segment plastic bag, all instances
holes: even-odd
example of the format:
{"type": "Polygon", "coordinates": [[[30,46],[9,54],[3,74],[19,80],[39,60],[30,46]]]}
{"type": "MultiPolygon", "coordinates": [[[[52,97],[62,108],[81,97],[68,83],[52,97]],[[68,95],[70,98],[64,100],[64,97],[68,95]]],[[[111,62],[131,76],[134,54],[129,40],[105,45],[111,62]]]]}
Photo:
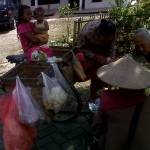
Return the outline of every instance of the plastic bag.
{"type": "Polygon", "coordinates": [[[30,91],[25,87],[18,76],[16,78],[16,86],[14,90],[13,91],[13,99],[16,103],[19,115],[19,119],[22,123],[26,124],[30,124],[32,125],[34,124],[41,119],[44,119],[44,113],[41,107],[40,107],[32,96],[30,91]]]}
{"type": "MultiPolygon", "coordinates": [[[[51,65],[53,69],[50,69],[48,74],[48,78],[53,79],[56,81],[57,81],[57,85],[58,85],[64,90],[67,95],[66,99],[63,102],[62,100],[62,105],[60,105],[58,112],[56,109],[55,114],[57,111],[58,117],[60,117],[64,111],[65,112],[66,112],[70,114],[71,116],[72,114],[72,113],[76,112],[78,108],[77,109],[78,105],[78,100],[80,97],[79,93],[77,92],[73,86],[74,85],[71,85],[69,81],[65,78],[63,70],[62,71],[60,67],[57,67],[59,66],[55,63],[52,63],[51,65]]],[[[47,85],[47,93],[49,93],[49,90],[52,86],[53,86],[51,82],[47,81],[48,85],[50,85],[50,88],[47,85]]],[[[60,93],[58,93],[59,101],[61,100],[60,93]]]]}
{"type": "Polygon", "coordinates": [[[51,78],[45,74],[43,72],[42,74],[44,86],[43,89],[43,101],[44,105],[47,110],[54,110],[55,113],[59,112],[59,111],[65,102],[67,98],[67,94],[64,90],[60,85],[58,82],[57,78],[55,77],[51,77],[51,78]]]}
{"type": "Polygon", "coordinates": [[[95,100],[88,103],[89,109],[90,110],[93,112],[95,112],[99,111],[100,107],[100,98],[99,98],[95,99],[95,100]]]}
{"type": "Polygon", "coordinates": [[[35,50],[32,52],[31,57],[32,61],[36,61],[45,62],[47,61],[47,57],[46,53],[43,52],[37,49],[38,50],[35,50]]]}
{"type": "Polygon", "coordinates": [[[85,81],[87,78],[85,74],[84,70],[80,62],[76,57],[73,51],[72,50],[73,59],[72,64],[73,62],[73,67],[75,71],[79,78],[83,81],[85,81]]]}
{"type": "Polygon", "coordinates": [[[47,47],[40,46],[37,46],[33,47],[29,49],[28,50],[25,54],[26,54],[27,61],[30,61],[28,62],[33,61],[47,61],[47,57],[49,57],[53,56],[53,50],[51,48],[47,47]],[[36,51],[40,51],[40,55],[38,52],[36,51]]]}
{"type": "Polygon", "coordinates": [[[17,106],[13,98],[11,93],[8,94],[0,97],[0,120],[2,121],[3,125],[3,138],[5,150],[30,150],[33,145],[35,139],[37,134],[37,130],[35,127],[31,127],[28,125],[27,125],[20,123],[18,110],[17,107],[17,106]]]}

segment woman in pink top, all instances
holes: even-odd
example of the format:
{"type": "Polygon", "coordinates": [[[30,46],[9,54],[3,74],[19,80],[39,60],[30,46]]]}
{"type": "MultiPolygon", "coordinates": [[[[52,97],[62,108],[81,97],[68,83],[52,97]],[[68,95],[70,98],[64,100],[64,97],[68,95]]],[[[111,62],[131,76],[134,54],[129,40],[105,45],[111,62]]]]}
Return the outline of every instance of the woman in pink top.
{"type": "Polygon", "coordinates": [[[32,52],[36,50],[38,50],[42,51],[46,54],[47,54],[48,57],[51,57],[52,55],[52,49],[48,47],[44,47],[40,46],[42,45],[39,39],[37,38],[36,37],[34,31],[34,26],[32,22],[30,22],[32,17],[32,13],[30,7],[26,5],[22,5],[19,10],[18,17],[18,21],[17,30],[21,43],[23,49],[26,56],[29,62],[30,61],[32,60],[32,52]]]}

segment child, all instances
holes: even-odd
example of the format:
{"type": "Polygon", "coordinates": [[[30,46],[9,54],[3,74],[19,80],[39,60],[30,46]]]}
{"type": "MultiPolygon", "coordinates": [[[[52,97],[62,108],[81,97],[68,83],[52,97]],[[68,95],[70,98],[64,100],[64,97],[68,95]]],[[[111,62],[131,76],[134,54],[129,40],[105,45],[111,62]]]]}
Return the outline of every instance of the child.
{"type": "Polygon", "coordinates": [[[48,34],[49,26],[47,21],[45,20],[44,19],[44,14],[45,12],[43,8],[41,7],[39,7],[35,9],[34,12],[34,16],[37,21],[34,23],[35,27],[35,29],[36,37],[40,40],[42,44],[46,44],[48,41],[49,36],[48,34]]]}
{"type": "Polygon", "coordinates": [[[46,57],[51,57],[52,55],[52,49],[47,47],[48,48],[44,47],[41,47],[41,45],[42,45],[40,40],[35,35],[34,26],[32,22],[31,21],[32,13],[30,7],[26,5],[21,5],[18,13],[18,18],[17,31],[19,38],[21,42],[22,47],[24,51],[25,55],[26,56],[28,61],[32,61],[32,53],[38,50],[39,51],[45,52],[44,53],[48,56],[46,57]]]}

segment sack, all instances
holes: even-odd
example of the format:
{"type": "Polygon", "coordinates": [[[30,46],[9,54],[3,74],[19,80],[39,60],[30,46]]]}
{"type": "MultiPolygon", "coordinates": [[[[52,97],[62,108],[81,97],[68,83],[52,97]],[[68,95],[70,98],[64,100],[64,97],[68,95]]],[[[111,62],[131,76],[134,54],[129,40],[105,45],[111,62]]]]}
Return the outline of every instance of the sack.
{"type": "Polygon", "coordinates": [[[44,105],[47,110],[54,110],[55,113],[59,112],[59,111],[67,99],[67,94],[64,90],[60,85],[58,82],[57,78],[55,77],[51,77],[51,78],[45,74],[43,72],[42,74],[44,86],[43,89],[43,101],[44,105]]]}
{"type": "Polygon", "coordinates": [[[32,125],[34,124],[41,119],[43,120],[44,118],[44,113],[42,109],[35,100],[32,96],[30,91],[25,87],[18,76],[16,78],[16,86],[13,91],[12,94],[14,103],[16,103],[17,109],[19,114],[19,118],[20,122],[25,123],[23,124],[28,124],[32,125]]]}
{"type": "Polygon", "coordinates": [[[18,111],[17,106],[13,98],[11,93],[8,94],[0,97],[0,120],[2,121],[3,127],[3,136],[4,146],[5,150],[30,150],[33,144],[37,134],[37,129],[28,125],[23,124],[20,122],[19,115],[18,111]]]}
{"type": "Polygon", "coordinates": [[[76,57],[74,53],[75,52],[72,52],[73,60],[72,59],[73,67],[74,69],[79,78],[83,81],[85,81],[87,78],[83,68],[80,62],[76,57]]]}

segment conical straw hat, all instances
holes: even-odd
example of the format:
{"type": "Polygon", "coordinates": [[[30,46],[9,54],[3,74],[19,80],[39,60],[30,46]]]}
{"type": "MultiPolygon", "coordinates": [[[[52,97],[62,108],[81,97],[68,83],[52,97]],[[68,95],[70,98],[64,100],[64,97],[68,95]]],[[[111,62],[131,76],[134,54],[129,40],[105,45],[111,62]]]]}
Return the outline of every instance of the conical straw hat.
{"type": "Polygon", "coordinates": [[[114,62],[104,66],[98,69],[97,74],[98,77],[103,81],[111,85],[116,86],[121,88],[132,89],[143,89],[149,87],[150,87],[150,70],[149,70],[145,68],[134,60],[133,59],[131,56],[127,55],[123,57],[114,62]]]}

